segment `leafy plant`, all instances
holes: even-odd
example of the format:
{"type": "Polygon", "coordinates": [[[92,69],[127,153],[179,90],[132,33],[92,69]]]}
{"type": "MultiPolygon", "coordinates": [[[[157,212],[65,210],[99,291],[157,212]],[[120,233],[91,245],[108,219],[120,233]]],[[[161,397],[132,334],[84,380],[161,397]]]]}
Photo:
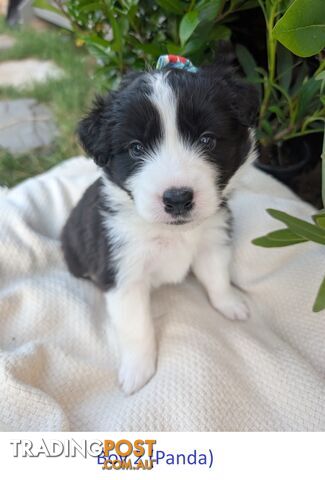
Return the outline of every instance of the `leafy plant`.
{"type": "Polygon", "coordinates": [[[77,45],[86,44],[100,64],[99,72],[103,74],[106,86],[113,87],[117,84],[122,74],[129,69],[142,69],[144,65],[153,66],[160,55],[166,53],[174,53],[190,57],[193,63],[201,64],[212,59],[218,41],[230,39],[232,24],[244,10],[260,8],[265,16],[268,69],[258,66],[251,53],[242,45],[237,45],[237,56],[246,75],[259,89],[261,101],[257,138],[265,146],[276,144],[297,137],[321,131],[325,110],[319,98],[319,83],[315,77],[325,69],[325,61],[320,53],[318,70],[311,77],[306,61],[293,55],[287,48],[302,56],[320,51],[320,45],[325,45],[323,19],[324,15],[323,0],[227,0],[160,0],[153,2],[146,0],[35,0],[34,4],[40,8],[48,8],[68,18],[77,37],[77,45]],[[304,14],[299,24],[299,15],[303,8],[304,14]],[[298,53],[297,44],[304,45],[298,53]]]}
{"type": "MultiPolygon", "coordinates": [[[[273,231],[266,235],[253,240],[253,244],[259,246],[268,248],[283,247],[301,243],[308,241],[311,241],[325,246],[325,210],[313,216],[314,223],[305,221],[278,210],[272,209],[268,209],[267,212],[274,218],[285,224],[287,228],[279,230],[273,231]]],[[[314,313],[325,309],[325,275],[317,295],[313,308],[314,313]]]]}
{"type": "MultiPolygon", "coordinates": [[[[275,36],[295,53],[301,56],[318,53],[325,45],[325,12],[322,0],[295,0],[285,14],[272,29],[271,36],[273,49],[275,36]]],[[[285,224],[286,228],[272,232],[252,241],[255,245],[268,248],[289,246],[295,244],[311,241],[325,246],[325,209],[313,216],[313,222],[308,222],[274,209],[268,209],[268,213],[274,218],[285,224]]],[[[313,79],[304,82],[302,92],[306,95],[312,97],[311,92],[313,88],[318,91],[322,109],[309,119],[304,121],[312,127],[314,121],[323,123],[325,119],[325,82],[324,61],[323,59],[313,79]],[[314,87],[308,82],[316,82],[314,87]]],[[[313,307],[314,313],[325,309],[325,276],[324,276],[313,307]]],[[[324,137],[322,159],[323,163],[322,172],[322,194],[323,204],[325,208],[325,132],[324,137]]],[[[304,101],[304,96],[301,97],[300,101],[304,101]]],[[[277,3],[273,1],[273,6],[277,3]]],[[[270,25],[274,23],[270,20],[270,25]]]]}
{"type": "Polygon", "coordinates": [[[153,2],[149,0],[35,0],[34,5],[40,8],[46,8],[46,3],[50,1],[50,9],[68,18],[74,31],[77,36],[79,45],[85,43],[100,62],[102,71],[105,75],[109,87],[117,83],[121,75],[128,69],[141,69],[146,64],[152,67],[160,55],[167,53],[189,56],[194,63],[211,60],[215,50],[216,41],[229,39],[231,34],[229,25],[238,13],[258,6],[257,0],[160,0],[153,2]]]}
{"type": "Polygon", "coordinates": [[[320,95],[321,83],[318,76],[325,70],[325,60],[321,50],[325,45],[325,12],[323,0],[296,0],[288,7],[290,0],[259,0],[259,4],[263,12],[266,26],[267,60],[267,70],[257,65],[251,53],[243,45],[238,45],[236,50],[239,61],[249,81],[253,83],[259,88],[261,100],[257,136],[262,145],[266,146],[280,143],[287,140],[323,131],[323,119],[325,115],[325,107],[320,95]],[[301,57],[314,53],[318,54],[318,67],[311,76],[306,61],[293,55],[288,48],[301,57]],[[316,19],[324,25],[315,25],[316,19]],[[281,45],[278,41],[282,42],[285,47],[281,45]]]}

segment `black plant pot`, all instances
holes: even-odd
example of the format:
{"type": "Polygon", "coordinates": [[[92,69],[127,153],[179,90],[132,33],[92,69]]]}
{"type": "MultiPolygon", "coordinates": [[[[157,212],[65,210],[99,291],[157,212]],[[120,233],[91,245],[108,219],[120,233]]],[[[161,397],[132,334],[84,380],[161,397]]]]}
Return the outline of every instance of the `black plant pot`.
{"type": "Polygon", "coordinates": [[[286,185],[302,199],[311,204],[318,209],[322,208],[321,183],[321,156],[323,140],[323,134],[316,133],[303,138],[297,138],[283,143],[282,145],[274,146],[267,148],[260,146],[260,152],[259,159],[255,162],[255,166],[261,170],[273,176],[286,185]]]}
{"type": "Polygon", "coordinates": [[[261,170],[273,176],[279,180],[285,183],[298,175],[308,166],[312,163],[312,158],[310,146],[305,139],[294,139],[289,141],[285,142],[280,145],[273,145],[270,147],[265,147],[261,146],[259,158],[255,162],[255,166],[261,170]]]}

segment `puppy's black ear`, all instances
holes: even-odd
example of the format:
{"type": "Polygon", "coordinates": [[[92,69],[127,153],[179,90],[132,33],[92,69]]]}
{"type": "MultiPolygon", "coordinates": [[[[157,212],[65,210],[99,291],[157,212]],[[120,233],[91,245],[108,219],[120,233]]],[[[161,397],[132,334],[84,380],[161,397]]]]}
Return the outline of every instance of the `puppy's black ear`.
{"type": "Polygon", "coordinates": [[[130,72],[123,77],[120,83],[118,90],[110,92],[106,97],[97,96],[89,113],[79,124],[77,131],[81,144],[88,155],[94,159],[95,163],[102,167],[106,165],[110,161],[112,153],[112,145],[111,132],[115,124],[113,108],[113,104],[120,93],[122,91],[143,74],[140,72],[130,72]]]}
{"type": "Polygon", "coordinates": [[[87,116],[79,122],[77,131],[81,144],[88,155],[93,158],[96,164],[103,167],[109,162],[111,154],[111,148],[109,134],[110,126],[110,112],[112,101],[112,96],[111,94],[105,97],[96,97],[91,110],[87,116]]]}
{"type": "Polygon", "coordinates": [[[257,120],[257,116],[259,108],[259,98],[257,90],[253,85],[248,83],[241,79],[232,80],[233,84],[233,91],[234,97],[231,106],[234,116],[238,120],[240,124],[246,127],[254,127],[257,120]]]}
{"type": "Polygon", "coordinates": [[[219,47],[214,62],[211,66],[205,67],[201,70],[208,72],[217,82],[217,88],[223,87],[226,96],[230,94],[230,105],[235,119],[241,124],[246,127],[253,127],[256,123],[259,106],[259,98],[258,93],[255,87],[247,82],[238,75],[238,66],[234,49],[230,42],[219,42],[219,47]]]}

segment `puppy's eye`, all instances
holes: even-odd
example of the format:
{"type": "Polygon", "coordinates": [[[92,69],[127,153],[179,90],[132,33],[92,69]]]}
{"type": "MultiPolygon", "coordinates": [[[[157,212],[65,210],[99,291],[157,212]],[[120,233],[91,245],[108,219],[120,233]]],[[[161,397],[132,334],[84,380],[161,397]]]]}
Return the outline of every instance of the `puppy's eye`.
{"type": "Polygon", "coordinates": [[[216,145],[216,137],[211,133],[204,133],[200,136],[199,140],[199,144],[205,149],[211,151],[215,149],[216,145]]]}
{"type": "Polygon", "coordinates": [[[144,146],[143,146],[141,142],[140,142],[134,141],[136,142],[132,142],[129,146],[129,155],[133,158],[138,158],[142,156],[145,152],[144,146]]]}

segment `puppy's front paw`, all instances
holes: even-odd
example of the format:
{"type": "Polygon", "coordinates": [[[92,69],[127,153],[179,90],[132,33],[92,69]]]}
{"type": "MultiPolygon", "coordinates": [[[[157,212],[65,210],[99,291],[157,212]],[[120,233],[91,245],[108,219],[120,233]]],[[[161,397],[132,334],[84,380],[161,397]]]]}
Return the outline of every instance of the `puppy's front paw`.
{"type": "Polygon", "coordinates": [[[221,294],[215,298],[211,299],[213,306],[225,316],[232,320],[244,320],[248,319],[250,313],[247,305],[237,292],[233,288],[226,294],[221,294]]]}
{"type": "Polygon", "coordinates": [[[119,382],[122,389],[127,395],[129,395],[141,389],[150,379],[154,375],[156,368],[156,354],[149,354],[141,355],[137,355],[124,355],[119,371],[119,382]]]}

